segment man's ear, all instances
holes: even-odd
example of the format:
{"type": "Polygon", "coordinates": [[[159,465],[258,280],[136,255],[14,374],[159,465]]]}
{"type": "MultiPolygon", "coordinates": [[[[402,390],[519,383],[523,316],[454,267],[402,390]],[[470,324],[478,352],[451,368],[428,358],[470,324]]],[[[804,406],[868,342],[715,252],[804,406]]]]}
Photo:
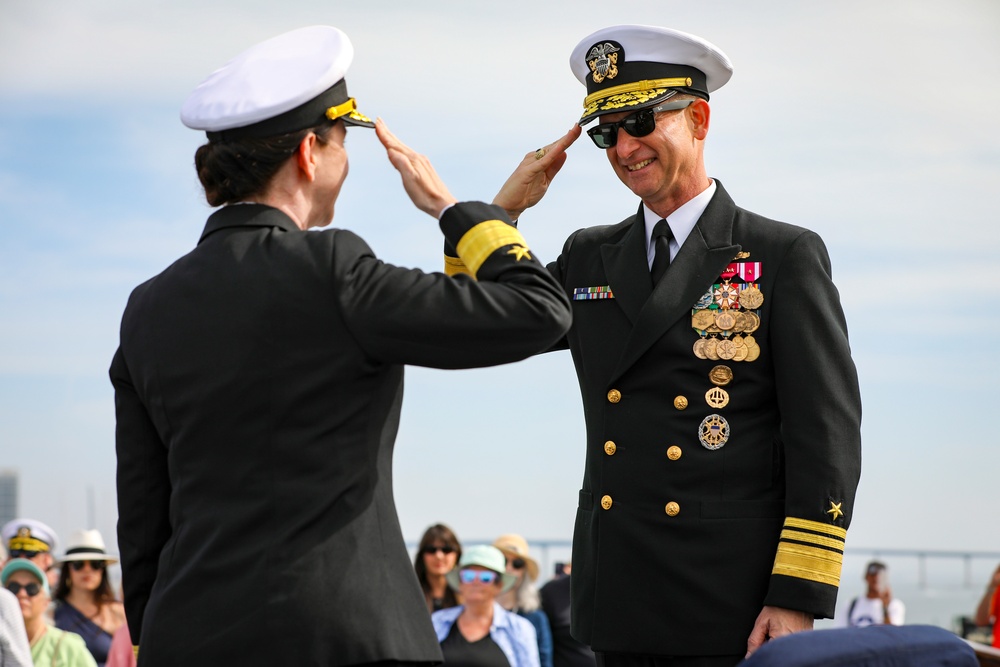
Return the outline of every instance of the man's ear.
{"type": "Polygon", "coordinates": [[[305,179],[310,182],[315,181],[316,165],[316,157],[314,154],[317,138],[315,134],[310,131],[301,142],[296,152],[298,168],[305,179]]]}
{"type": "Polygon", "coordinates": [[[689,108],[692,127],[692,132],[695,138],[703,141],[707,136],[710,123],[710,107],[707,101],[698,98],[689,108]]]}

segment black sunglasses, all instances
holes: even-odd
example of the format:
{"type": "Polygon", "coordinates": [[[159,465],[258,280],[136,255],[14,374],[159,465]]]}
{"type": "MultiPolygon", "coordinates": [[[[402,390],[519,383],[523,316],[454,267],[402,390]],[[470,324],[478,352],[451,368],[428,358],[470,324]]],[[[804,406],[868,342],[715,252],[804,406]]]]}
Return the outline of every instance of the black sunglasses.
{"type": "Polygon", "coordinates": [[[23,589],[29,597],[35,597],[41,590],[41,585],[37,583],[30,583],[25,585],[15,582],[10,582],[6,587],[10,592],[16,596],[23,589]]]}
{"type": "Polygon", "coordinates": [[[75,560],[70,562],[71,568],[75,571],[79,571],[83,570],[84,566],[89,564],[92,570],[98,571],[104,569],[105,565],[105,561],[93,560],[75,560]]]}
{"type": "Polygon", "coordinates": [[[519,570],[524,568],[526,565],[526,561],[520,557],[516,557],[508,561],[512,568],[519,570]]]}
{"type": "Polygon", "coordinates": [[[9,558],[20,558],[31,559],[40,554],[45,552],[33,550],[13,549],[9,553],[9,558]]]}
{"type": "Polygon", "coordinates": [[[442,553],[446,555],[453,553],[457,550],[450,546],[427,546],[422,549],[422,553],[426,555],[432,555],[440,551],[442,553]]]}
{"type": "Polygon", "coordinates": [[[649,135],[655,128],[655,113],[682,109],[691,105],[696,100],[678,100],[650,108],[640,110],[630,114],[620,121],[608,123],[602,123],[586,131],[597,147],[604,149],[614,147],[617,142],[619,128],[623,129],[630,135],[634,137],[641,137],[649,135]]]}

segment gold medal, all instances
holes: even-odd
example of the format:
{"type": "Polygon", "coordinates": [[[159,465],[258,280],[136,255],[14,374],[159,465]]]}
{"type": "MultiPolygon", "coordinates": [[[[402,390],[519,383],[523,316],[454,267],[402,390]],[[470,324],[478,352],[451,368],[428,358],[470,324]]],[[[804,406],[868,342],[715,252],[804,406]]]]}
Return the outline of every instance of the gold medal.
{"type": "Polygon", "coordinates": [[[756,344],[752,345],[754,346],[749,347],[749,351],[745,361],[749,362],[755,361],[759,357],[761,352],[761,348],[756,344]]]}
{"type": "Polygon", "coordinates": [[[714,338],[707,338],[703,350],[706,358],[712,360],[719,360],[719,357],[717,353],[717,347],[718,341],[714,338]]]}
{"type": "Polygon", "coordinates": [[[731,360],[735,356],[736,350],[735,344],[730,339],[723,339],[718,342],[716,346],[716,352],[719,358],[725,360],[731,360]]]}
{"type": "Polygon", "coordinates": [[[714,321],[716,326],[723,331],[727,331],[733,328],[736,323],[736,316],[730,310],[720,310],[715,313],[714,321]]]}
{"type": "Polygon", "coordinates": [[[749,353],[749,348],[741,341],[736,344],[736,352],[733,358],[733,362],[741,362],[746,360],[749,353]]]}
{"type": "Polygon", "coordinates": [[[761,323],[760,317],[754,312],[745,311],[744,313],[747,318],[747,325],[744,327],[743,331],[748,334],[754,332],[760,327],[761,323]]]}
{"type": "Polygon", "coordinates": [[[720,409],[728,405],[730,399],[727,391],[720,387],[713,387],[706,392],[705,397],[709,406],[715,409],[720,409]]]}
{"type": "Polygon", "coordinates": [[[740,292],[739,295],[740,304],[747,309],[756,309],[760,307],[764,301],[764,297],[761,291],[756,287],[747,287],[740,292]]]}
{"type": "Polygon", "coordinates": [[[745,312],[741,311],[736,311],[735,314],[736,321],[734,325],[731,330],[734,333],[739,333],[743,332],[746,328],[748,321],[747,317],[745,312]]]}
{"type": "Polygon", "coordinates": [[[700,359],[708,359],[704,351],[707,340],[703,338],[699,338],[694,344],[693,351],[696,357],[700,359]]]}
{"type": "Polygon", "coordinates": [[[712,450],[716,450],[722,447],[727,443],[730,433],[730,428],[728,423],[721,415],[713,414],[705,418],[701,423],[699,430],[699,440],[706,449],[712,450]]]}
{"type": "Polygon", "coordinates": [[[709,380],[715,385],[720,387],[728,385],[733,380],[733,371],[728,366],[722,365],[716,365],[709,373],[709,380]]]}
{"type": "Polygon", "coordinates": [[[697,310],[692,315],[692,327],[699,330],[705,330],[714,324],[716,319],[712,310],[697,310]]]}

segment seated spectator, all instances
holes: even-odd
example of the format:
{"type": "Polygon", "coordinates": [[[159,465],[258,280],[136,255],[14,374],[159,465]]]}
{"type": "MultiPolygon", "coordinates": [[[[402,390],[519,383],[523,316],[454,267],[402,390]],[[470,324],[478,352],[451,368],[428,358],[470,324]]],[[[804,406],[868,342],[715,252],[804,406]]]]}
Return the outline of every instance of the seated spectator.
{"type": "Polygon", "coordinates": [[[113,634],[125,624],[124,606],[114,598],[107,575],[107,566],[117,562],[117,558],[107,554],[102,536],[96,529],[75,532],[69,539],[65,556],[61,560],[62,571],[56,595],[57,604],[54,616],[56,627],[76,633],[82,637],[99,667],[104,667],[111,646],[113,634]]]}
{"type": "Polygon", "coordinates": [[[506,572],[506,564],[502,552],[492,546],[478,545],[465,550],[457,568],[446,575],[450,586],[459,592],[462,602],[459,606],[434,612],[431,619],[444,656],[444,664],[465,667],[539,667],[537,641],[532,623],[517,615],[507,611],[496,602],[497,596],[510,589],[517,579],[506,572]]]}
{"type": "Polygon", "coordinates": [[[45,612],[51,597],[50,590],[45,574],[34,562],[26,559],[11,559],[0,572],[0,584],[16,595],[20,605],[34,665],[48,667],[96,667],[96,663],[79,635],[49,626],[45,619],[45,612]]]}
{"type": "Polygon", "coordinates": [[[539,574],[538,563],[530,556],[528,543],[522,536],[515,534],[506,534],[496,539],[493,545],[505,555],[507,572],[516,576],[516,582],[510,591],[500,596],[497,600],[501,606],[527,619],[535,628],[538,645],[540,663],[541,667],[553,667],[552,656],[552,635],[549,621],[541,607],[540,595],[534,584],[539,574]]]}
{"type": "Polygon", "coordinates": [[[596,657],[590,647],[572,637],[570,633],[570,583],[571,565],[567,564],[557,568],[556,577],[541,587],[540,592],[542,608],[550,623],[553,640],[553,667],[596,667],[596,657]]]}
{"type": "Polygon", "coordinates": [[[865,577],[867,588],[865,596],[852,599],[843,613],[839,614],[834,624],[843,627],[862,627],[872,625],[903,625],[905,616],[905,606],[903,602],[893,597],[888,581],[887,565],[879,561],[872,561],[866,567],[865,577]]]}
{"type": "Polygon", "coordinates": [[[428,528],[421,539],[414,563],[414,567],[430,613],[459,605],[455,591],[450,588],[445,575],[453,569],[462,554],[461,545],[451,529],[442,524],[435,524],[428,528]]]}
{"type": "Polygon", "coordinates": [[[975,618],[975,623],[980,626],[985,626],[994,625],[992,644],[995,647],[1000,648],[1000,633],[996,627],[996,620],[998,616],[998,600],[1000,598],[997,594],[998,585],[1000,585],[1000,565],[994,572],[981,600],[977,608],[975,618]]]}

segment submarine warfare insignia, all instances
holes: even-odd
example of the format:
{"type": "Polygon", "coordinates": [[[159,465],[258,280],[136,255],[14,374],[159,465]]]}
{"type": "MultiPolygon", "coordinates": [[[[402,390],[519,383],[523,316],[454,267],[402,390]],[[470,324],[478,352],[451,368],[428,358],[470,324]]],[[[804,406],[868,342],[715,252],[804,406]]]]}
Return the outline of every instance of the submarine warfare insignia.
{"type": "Polygon", "coordinates": [[[730,433],[730,428],[728,423],[721,415],[713,414],[705,418],[701,423],[699,431],[699,439],[701,443],[706,449],[713,450],[719,449],[727,443],[730,433]]]}
{"type": "MultiPolygon", "coordinates": [[[[691,324],[700,337],[691,348],[697,358],[715,361],[719,359],[736,362],[751,362],[759,358],[761,349],[751,334],[762,326],[759,311],[765,299],[758,282],[762,274],[762,262],[732,261],[720,274],[719,281],[711,286],[693,305],[691,324]]],[[[737,255],[736,260],[746,259],[751,255],[744,251],[737,255]]]]}
{"type": "Polygon", "coordinates": [[[605,78],[614,79],[618,73],[617,63],[621,48],[610,42],[605,42],[594,45],[586,57],[587,63],[593,73],[593,82],[600,84],[605,78]]]}

